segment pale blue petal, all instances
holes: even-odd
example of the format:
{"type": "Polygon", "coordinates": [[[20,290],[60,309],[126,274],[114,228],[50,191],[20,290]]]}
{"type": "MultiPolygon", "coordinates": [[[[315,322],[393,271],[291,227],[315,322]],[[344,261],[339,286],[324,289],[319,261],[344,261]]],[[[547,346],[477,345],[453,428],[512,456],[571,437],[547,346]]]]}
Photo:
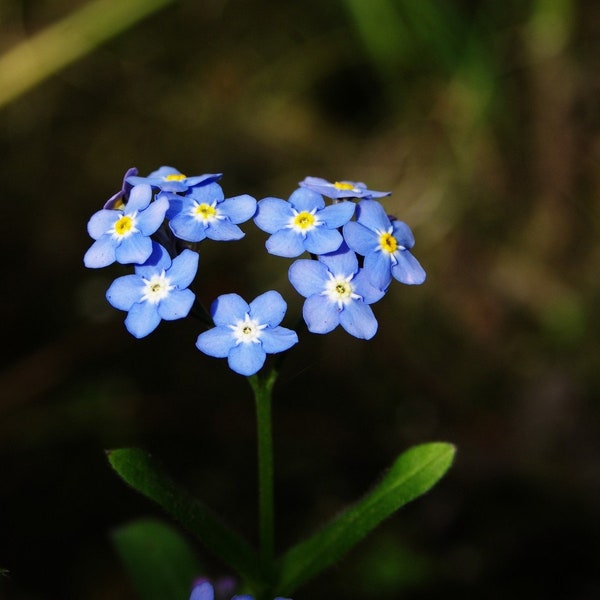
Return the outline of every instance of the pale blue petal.
{"type": "Polygon", "coordinates": [[[218,180],[222,177],[222,173],[217,174],[204,174],[199,176],[195,176],[187,177],[184,181],[188,187],[194,187],[208,184],[214,182],[218,180]]]}
{"type": "Polygon", "coordinates": [[[278,326],[282,321],[287,309],[287,304],[279,292],[272,290],[264,293],[253,300],[250,304],[250,316],[255,319],[261,324],[266,324],[272,327],[278,326]]]}
{"type": "Polygon", "coordinates": [[[87,225],[87,230],[89,234],[93,239],[97,240],[103,235],[112,230],[115,223],[123,214],[120,210],[115,210],[101,209],[101,210],[93,214],[87,225]]]}
{"type": "Polygon", "coordinates": [[[157,230],[163,222],[165,217],[166,212],[169,207],[169,201],[165,196],[161,196],[147,207],[148,208],[139,213],[137,220],[137,227],[143,235],[149,236],[157,230]]]}
{"type": "Polygon", "coordinates": [[[157,327],[161,319],[158,313],[156,305],[146,302],[133,304],[125,320],[125,325],[127,329],[134,337],[139,338],[145,337],[157,327]]]}
{"type": "Polygon", "coordinates": [[[224,194],[220,185],[214,182],[204,185],[192,188],[186,196],[195,200],[200,204],[205,203],[211,205],[216,201],[218,202],[224,199],[224,194]]]}
{"type": "Polygon", "coordinates": [[[189,600],[214,600],[214,594],[213,587],[211,583],[207,581],[202,581],[194,586],[189,600]]]}
{"type": "Polygon", "coordinates": [[[303,308],[303,317],[309,330],[314,333],[324,334],[329,332],[336,328],[340,321],[340,312],[336,303],[330,301],[324,295],[316,294],[309,297],[305,302],[303,308]]]}
{"type": "Polygon", "coordinates": [[[142,277],[148,278],[157,273],[161,273],[163,269],[165,270],[169,269],[172,263],[168,251],[159,243],[152,241],[151,246],[152,250],[150,255],[143,264],[137,265],[135,267],[136,274],[142,277]]]}
{"type": "Polygon", "coordinates": [[[231,349],[228,358],[228,364],[233,371],[245,376],[249,376],[254,374],[261,369],[264,364],[266,358],[266,354],[261,345],[254,343],[241,343],[231,349]]]}
{"type": "Polygon", "coordinates": [[[318,193],[306,188],[297,188],[289,198],[289,201],[298,212],[307,211],[309,212],[316,208],[317,210],[322,209],[325,205],[323,197],[318,193]]]}
{"type": "Polygon", "coordinates": [[[113,281],[106,293],[106,297],[109,303],[114,307],[120,310],[129,311],[136,302],[139,302],[144,292],[144,284],[140,276],[132,274],[120,277],[113,281]]]}
{"type": "Polygon", "coordinates": [[[222,220],[217,220],[209,223],[205,231],[207,238],[217,241],[229,241],[241,239],[245,236],[244,232],[236,225],[224,219],[222,220]]]}
{"type": "Polygon", "coordinates": [[[401,221],[395,220],[392,224],[394,228],[393,230],[393,234],[398,244],[402,246],[407,249],[410,249],[414,246],[415,242],[414,236],[411,230],[407,224],[401,221]]]}
{"type": "Polygon", "coordinates": [[[392,276],[391,273],[392,263],[390,255],[387,252],[375,251],[370,253],[365,257],[364,264],[364,269],[368,274],[370,283],[377,288],[383,290],[387,289],[391,281],[392,276]]]}
{"type": "Polygon", "coordinates": [[[211,313],[215,325],[224,327],[235,324],[238,320],[243,320],[245,316],[250,310],[249,305],[237,294],[232,293],[219,296],[212,304],[211,313]]]}
{"type": "Polygon", "coordinates": [[[137,233],[133,233],[127,237],[122,239],[121,243],[115,248],[115,256],[118,263],[125,264],[142,264],[149,258],[152,252],[152,242],[150,238],[137,233]]]}
{"type": "Polygon", "coordinates": [[[265,245],[269,253],[278,256],[289,258],[297,257],[305,251],[302,235],[291,229],[282,229],[272,234],[266,241],[265,245]]]}
{"type": "Polygon", "coordinates": [[[364,303],[369,304],[377,302],[385,295],[386,291],[385,289],[381,289],[372,285],[369,279],[369,274],[366,269],[361,269],[354,277],[351,282],[353,286],[354,291],[362,297],[364,303]]]}
{"type": "Polygon", "coordinates": [[[176,194],[167,192],[161,192],[158,197],[159,198],[164,195],[169,201],[169,208],[166,213],[166,217],[170,220],[177,216],[179,214],[186,208],[191,207],[192,203],[191,201],[176,194]]]}
{"type": "Polygon", "coordinates": [[[325,264],[331,273],[336,276],[346,276],[358,272],[358,260],[355,253],[349,249],[347,245],[344,242],[337,251],[319,256],[319,260],[325,264]]]}
{"type": "Polygon", "coordinates": [[[363,200],[357,205],[356,213],[358,222],[370,229],[377,232],[387,231],[392,226],[389,218],[380,202],[373,200],[363,200]]]}
{"type": "Polygon", "coordinates": [[[158,304],[158,313],[161,318],[165,320],[175,320],[186,317],[189,313],[194,302],[195,296],[191,290],[187,289],[181,290],[173,290],[163,299],[158,304]]]}
{"type": "Polygon", "coordinates": [[[282,199],[269,197],[259,201],[257,205],[257,210],[254,219],[255,224],[262,230],[268,233],[273,233],[287,227],[294,214],[290,203],[282,199]]]}
{"type": "Polygon", "coordinates": [[[94,242],[84,255],[84,265],[89,268],[99,268],[107,266],[116,261],[115,250],[115,242],[110,235],[106,234],[94,242]]]}
{"type": "Polygon", "coordinates": [[[182,240],[193,242],[199,242],[206,238],[206,228],[204,224],[188,214],[180,213],[169,222],[169,226],[175,236],[182,240]]]}
{"type": "Polygon", "coordinates": [[[216,327],[200,334],[197,339],[196,346],[199,350],[208,355],[218,358],[226,358],[236,342],[235,338],[231,330],[227,327],[216,327]]]}
{"type": "Polygon", "coordinates": [[[136,211],[142,211],[150,204],[152,197],[152,190],[151,186],[145,183],[138,184],[131,189],[127,203],[124,209],[125,214],[130,214],[136,211]]]}
{"type": "Polygon", "coordinates": [[[301,259],[294,262],[290,267],[288,273],[289,280],[298,293],[305,297],[308,297],[314,294],[318,294],[323,291],[325,287],[325,283],[329,280],[327,267],[320,262],[313,260],[301,259]]]}
{"type": "Polygon", "coordinates": [[[355,221],[350,221],[343,228],[343,236],[348,246],[353,250],[359,254],[365,256],[376,249],[379,244],[379,240],[378,236],[374,231],[355,221]]]}
{"type": "Polygon", "coordinates": [[[198,253],[188,249],[184,249],[172,262],[172,266],[168,269],[167,274],[172,284],[176,286],[180,289],[187,288],[193,281],[197,272],[199,257],[198,253]]]}
{"type": "Polygon", "coordinates": [[[376,333],[378,326],[375,316],[370,306],[359,301],[353,301],[346,305],[340,316],[340,323],[345,330],[352,335],[360,339],[371,339],[376,333]]]}
{"type": "Polygon", "coordinates": [[[320,219],[323,220],[328,228],[336,228],[345,225],[352,217],[355,211],[356,206],[353,202],[347,201],[343,201],[338,203],[330,205],[326,207],[318,213],[320,219]]]}
{"type": "Polygon", "coordinates": [[[276,327],[273,329],[267,328],[262,331],[260,339],[265,352],[270,354],[282,352],[289,349],[298,342],[298,337],[295,331],[282,327],[276,327]]]}
{"type": "Polygon", "coordinates": [[[392,273],[393,277],[404,284],[417,285],[422,284],[426,278],[426,273],[416,258],[407,250],[395,253],[398,263],[392,267],[392,273]]]}
{"type": "Polygon", "coordinates": [[[228,217],[231,222],[237,224],[242,223],[250,219],[255,215],[257,208],[257,201],[251,196],[245,195],[235,197],[226,199],[218,205],[218,210],[224,215],[228,217]]]}
{"type": "Polygon", "coordinates": [[[342,235],[335,229],[327,229],[321,225],[308,231],[303,244],[305,249],[312,254],[320,254],[329,253],[338,250],[343,241],[342,235]]]}

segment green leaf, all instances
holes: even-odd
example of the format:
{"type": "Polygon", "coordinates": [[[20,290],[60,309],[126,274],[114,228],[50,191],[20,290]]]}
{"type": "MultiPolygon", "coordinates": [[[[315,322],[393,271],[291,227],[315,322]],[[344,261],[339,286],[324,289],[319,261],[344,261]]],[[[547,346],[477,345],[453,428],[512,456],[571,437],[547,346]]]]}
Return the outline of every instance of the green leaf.
{"type": "Polygon", "coordinates": [[[411,448],[400,456],[378,485],[362,499],[347,509],[329,524],[311,537],[293,547],[282,557],[279,567],[279,580],[276,588],[279,594],[288,595],[295,591],[300,585],[338,560],[380,523],[408,502],[427,492],[445,473],[451,465],[455,454],[454,446],[444,443],[430,443],[411,448]]]}
{"type": "Polygon", "coordinates": [[[119,528],[112,533],[112,540],[141,600],[180,600],[188,597],[193,580],[201,574],[201,566],[186,540],[170,526],[156,519],[140,519],[119,528]]]}
{"type": "Polygon", "coordinates": [[[110,464],[123,480],[135,489],[158,504],[192,533],[212,552],[242,577],[249,585],[254,586],[260,579],[258,559],[255,551],[245,540],[227,526],[205,505],[177,485],[153,463],[151,457],[140,449],[126,448],[107,452],[110,464]]]}

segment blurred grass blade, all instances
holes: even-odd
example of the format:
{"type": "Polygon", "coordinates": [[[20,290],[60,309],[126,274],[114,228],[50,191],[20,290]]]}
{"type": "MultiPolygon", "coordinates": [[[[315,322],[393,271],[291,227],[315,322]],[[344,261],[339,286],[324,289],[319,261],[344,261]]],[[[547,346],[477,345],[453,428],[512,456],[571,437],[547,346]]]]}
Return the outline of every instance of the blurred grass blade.
{"type": "Polygon", "coordinates": [[[247,542],[225,525],[209,508],[180,488],[153,464],[151,457],[140,449],[129,448],[109,451],[108,458],[111,465],[123,480],[139,492],[156,502],[193,534],[212,552],[234,570],[250,584],[256,583],[259,579],[258,560],[255,552],[247,542]]]}
{"type": "Polygon", "coordinates": [[[124,566],[132,581],[141,600],[180,600],[188,597],[193,580],[202,574],[200,564],[185,539],[170,526],[156,519],[140,519],[119,528],[112,533],[112,540],[124,566]]]}
{"type": "Polygon", "coordinates": [[[93,0],[61,20],[7,51],[0,58],[0,107],[13,100],[66,66],[89,53],[102,43],[127,29],[145,17],[173,1],[174,0],[128,0],[120,2],[113,0],[93,0]]]}
{"type": "Polygon", "coordinates": [[[350,507],[324,528],[307,540],[291,548],[281,559],[279,581],[276,588],[280,594],[288,595],[295,591],[300,585],[335,562],[385,519],[407,503],[428,491],[445,473],[451,465],[455,454],[454,446],[444,443],[430,443],[411,448],[400,456],[378,485],[360,501],[350,507]]]}

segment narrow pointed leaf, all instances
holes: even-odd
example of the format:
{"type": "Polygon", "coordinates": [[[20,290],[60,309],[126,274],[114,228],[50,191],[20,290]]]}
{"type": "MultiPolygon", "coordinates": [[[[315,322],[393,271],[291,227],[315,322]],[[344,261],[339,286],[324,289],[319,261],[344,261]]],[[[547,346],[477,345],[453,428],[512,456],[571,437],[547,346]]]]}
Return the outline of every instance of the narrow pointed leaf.
{"type": "Polygon", "coordinates": [[[122,526],[111,533],[111,537],[120,558],[141,600],[180,600],[188,597],[192,582],[202,573],[200,564],[186,540],[172,527],[156,519],[140,519],[122,526]]]}
{"type": "Polygon", "coordinates": [[[363,498],[346,510],[313,536],[291,548],[282,558],[279,567],[279,581],[276,588],[281,595],[288,595],[294,592],[300,585],[338,560],[380,523],[408,502],[427,492],[445,473],[451,465],[455,454],[455,447],[445,443],[430,443],[411,448],[399,457],[377,486],[363,498]]]}
{"type": "Polygon", "coordinates": [[[110,464],[123,480],[136,490],[157,503],[167,512],[199,539],[210,551],[227,564],[251,585],[259,580],[258,560],[254,549],[242,538],[227,526],[205,505],[177,485],[153,463],[151,457],[140,449],[126,448],[107,452],[110,464]]]}

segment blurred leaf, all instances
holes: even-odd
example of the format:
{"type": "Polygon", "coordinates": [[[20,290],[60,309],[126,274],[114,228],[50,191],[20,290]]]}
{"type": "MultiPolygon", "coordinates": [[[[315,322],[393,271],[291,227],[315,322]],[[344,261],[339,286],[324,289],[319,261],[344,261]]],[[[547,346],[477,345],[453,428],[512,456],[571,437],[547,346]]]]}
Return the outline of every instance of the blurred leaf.
{"type": "Polygon", "coordinates": [[[121,478],[139,492],[156,502],[200,540],[204,545],[250,584],[254,584],[259,580],[258,562],[256,554],[249,544],[225,525],[208,507],[179,487],[154,464],[150,456],[140,449],[130,448],[108,451],[108,458],[111,465],[121,478]]]}
{"type": "Polygon", "coordinates": [[[276,588],[280,594],[290,594],[300,585],[338,560],[380,523],[408,502],[425,493],[442,477],[451,465],[455,452],[454,446],[444,443],[430,443],[411,448],[400,456],[380,483],[360,501],[347,509],[327,526],[307,540],[291,548],[281,560],[279,583],[276,588]]]}
{"type": "Polygon", "coordinates": [[[184,538],[170,526],[155,519],[141,519],[118,528],[112,535],[112,540],[123,563],[139,595],[142,600],[179,600],[188,596],[192,582],[200,573],[201,567],[194,554],[184,538]]]}

